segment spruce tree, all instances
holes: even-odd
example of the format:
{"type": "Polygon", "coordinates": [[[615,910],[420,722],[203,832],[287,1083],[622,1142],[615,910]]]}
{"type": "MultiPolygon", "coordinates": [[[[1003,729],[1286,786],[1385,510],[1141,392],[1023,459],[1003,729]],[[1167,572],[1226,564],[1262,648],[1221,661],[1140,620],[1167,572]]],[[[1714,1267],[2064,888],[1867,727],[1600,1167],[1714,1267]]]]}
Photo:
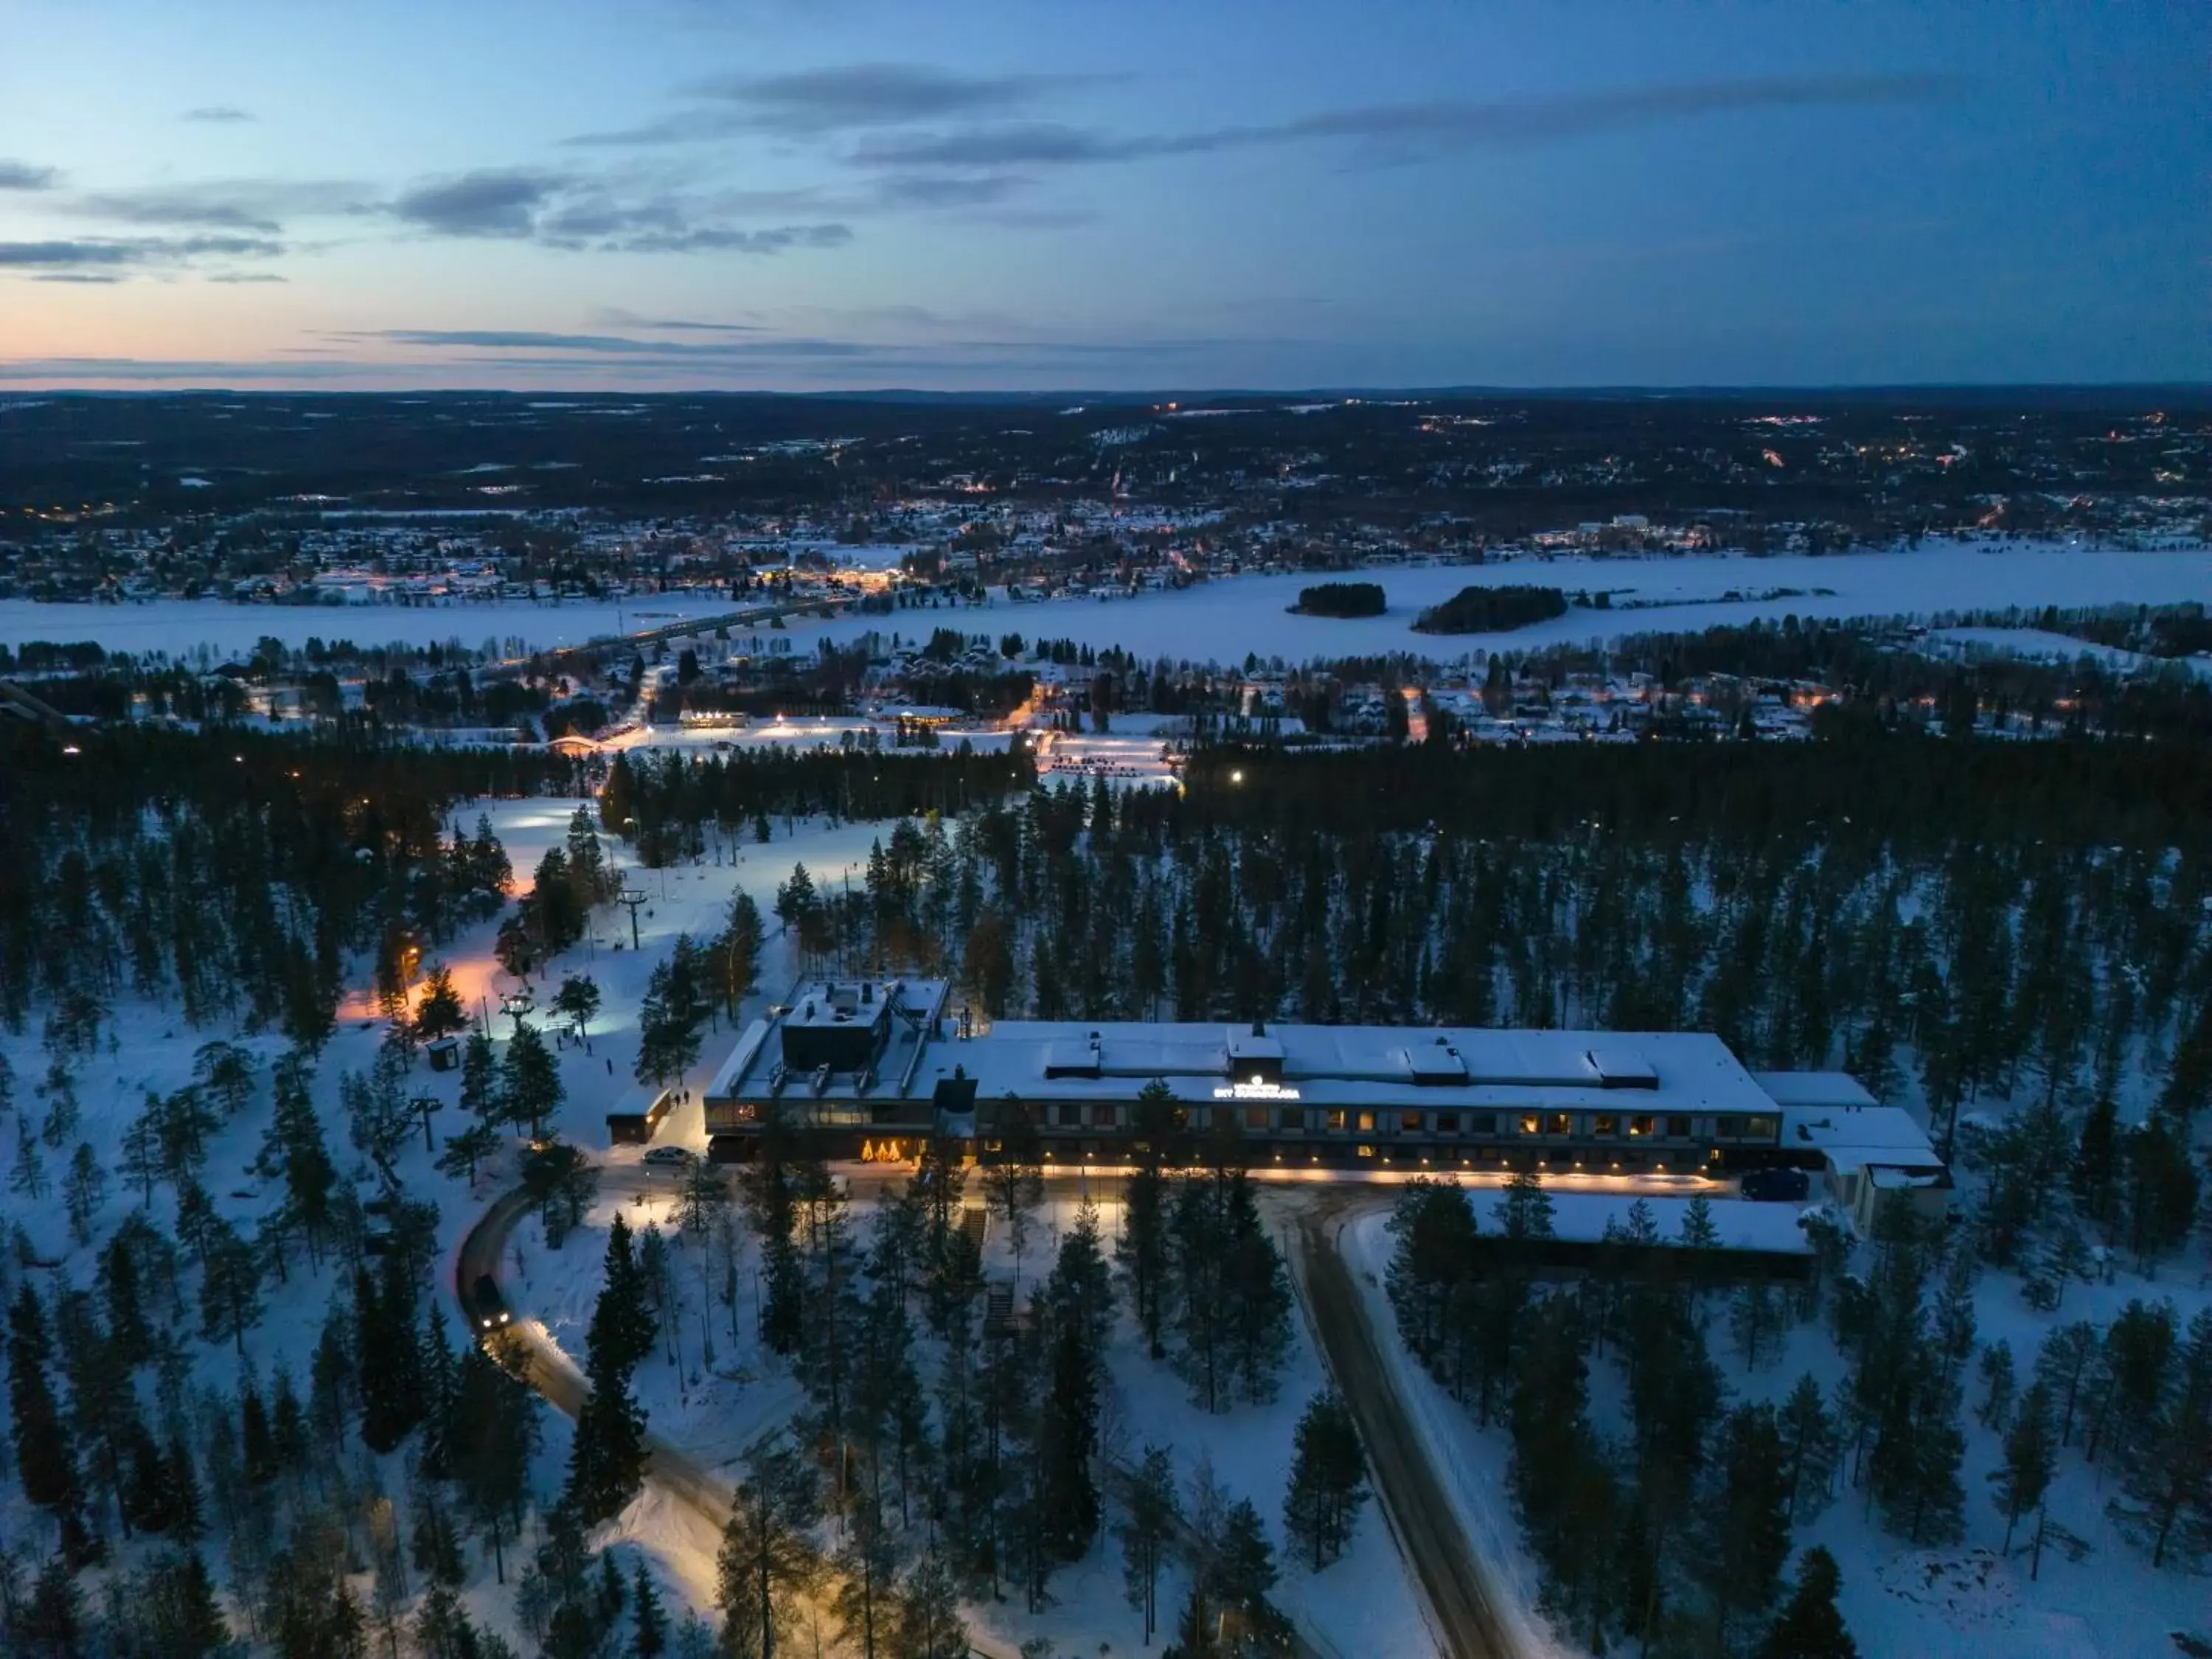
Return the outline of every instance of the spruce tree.
{"type": "Polygon", "coordinates": [[[642,1558],[635,1567],[629,1590],[629,1602],[632,1612],[632,1632],[629,1648],[633,1659],[657,1659],[668,1650],[669,1631],[658,1590],[642,1558]]]}
{"type": "Polygon", "coordinates": [[[527,1021],[518,1021],[501,1064],[501,1097],[509,1121],[527,1126],[533,1139],[543,1137],[545,1121],[557,1111],[565,1098],[565,1090],[552,1054],[537,1029],[527,1021]]]}
{"type": "Polygon", "coordinates": [[[1832,1557],[1825,1548],[1816,1546],[1808,1548],[1800,1560],[1797,1579],[1790,1598],[1757,1648],[1757,1659],[1858,1659],[1858,1650],[1834,1604],[1841,1580],[1832,1557]]]}
{"type": "Polygon", "coordinates": [[[85,1495],[69,1435],[64,1425],[45,1370],[52,1352],[44,1311],[31,1285],[21,1284],[9,1310],[7,1352],[11,1425],[15,1451],[15,1473],[27,1500],[52,1515],[62,1528],[64,1550],[74,1553],[86,1547],[82,1517],[85,1495]]]}
{"type": "Polygon", "coordinates": [[[651,1352],[655,1337],[641,1274],[633,1255],[628,1225],[618,1214],[611,1229],[605,1260],[605,1276],[586,1338],[586,1376],[591,1389],[577,1418],[564,1502],[587,1524],[617,1514],[641,1486],[645,1460],[644,1413],[630,1391],[630,1379],[637,1364],[651,1352]]]}
{"type": "Polygon", "coordinates": [[[1038,1428],[1041,1478],[1038,1505],[1046,1547],[1060,1559],[1073,1561],[1083,1556],[1099,1523],[1100,1499],[1091,1468],[1097,1448],[1098,1377],[1103,1358],[1092,1350],[1085,1328],[1073,1318],[1053,1321],[1048,1389],[1038,1428]]]}

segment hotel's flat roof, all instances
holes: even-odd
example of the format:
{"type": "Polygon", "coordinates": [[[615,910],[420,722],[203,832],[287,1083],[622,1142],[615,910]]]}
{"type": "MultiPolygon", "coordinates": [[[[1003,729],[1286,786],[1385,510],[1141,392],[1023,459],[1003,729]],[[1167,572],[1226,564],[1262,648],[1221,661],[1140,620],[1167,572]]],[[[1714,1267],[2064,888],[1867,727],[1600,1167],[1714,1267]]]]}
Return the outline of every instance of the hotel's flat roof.
{"type": "MultiPolygon", "coordinates": [[[[1542,1108],[1641,1113],[1773,1113],[1777,1103],[1716,1036],[1699,1034],[1269,1024],[1257,1040],[1248,1024],[1001,1021],[963,1041],[948,1023],[919,1057],[908,1097],[925,1099],[957,1069],[976,1083],[978,1100],[1127,1100],[1154,1078],[1185,1103],[1273,1098],[1352,1106],[1542,1108]],[[1251,1086],[1280,1052],[1280,1083],[1251,1086]]],[[[718,1097],[765,1091],[772,1045],[750,1030],[708,1092],[718,1097]]],[[[822,1098],[853,1099],[854,1079],[832,1077],[822,1098]]],[[[878,1102],[896,1097],[896,1080],[881,1077],[866,1096],[878,1102]]]]}

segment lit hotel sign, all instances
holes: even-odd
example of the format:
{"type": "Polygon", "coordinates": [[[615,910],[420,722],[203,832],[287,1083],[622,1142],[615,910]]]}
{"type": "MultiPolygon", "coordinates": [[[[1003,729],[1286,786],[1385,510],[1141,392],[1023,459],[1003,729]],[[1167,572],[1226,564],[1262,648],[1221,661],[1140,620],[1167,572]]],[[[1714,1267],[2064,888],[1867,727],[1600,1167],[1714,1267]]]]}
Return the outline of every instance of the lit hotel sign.
{"type": "Polygon", "coordinates": [[[1255,1080],[1249,1083],[1237,1083],[1212,1089],[1212,1097],[1217,1100],[1296,1101],[1302,1097],[1297,1088],[1255,1080]]]}

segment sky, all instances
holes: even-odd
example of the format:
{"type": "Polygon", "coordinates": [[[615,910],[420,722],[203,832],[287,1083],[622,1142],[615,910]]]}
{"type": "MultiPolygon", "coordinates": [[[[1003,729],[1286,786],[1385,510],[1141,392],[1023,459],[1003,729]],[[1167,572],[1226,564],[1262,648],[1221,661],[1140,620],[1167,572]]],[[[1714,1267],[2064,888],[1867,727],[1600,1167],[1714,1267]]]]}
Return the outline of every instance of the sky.
{"type": "Polygon", "coordinates": [[[27,388],[1134,389],[2119,382],[2212,380],[2212,8],[2195,0],[1669,2],[1577,0],[0,0],[0,394],[27,388]]]}

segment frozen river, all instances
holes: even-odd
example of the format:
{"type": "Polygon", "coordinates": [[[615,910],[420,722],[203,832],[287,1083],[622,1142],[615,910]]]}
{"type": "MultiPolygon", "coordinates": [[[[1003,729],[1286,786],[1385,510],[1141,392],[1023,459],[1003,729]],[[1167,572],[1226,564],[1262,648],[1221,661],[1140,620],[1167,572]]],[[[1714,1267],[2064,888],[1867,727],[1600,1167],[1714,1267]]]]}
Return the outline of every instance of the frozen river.
{"type": "MultiPolygon", "coordinates": [[[[1301,587],[1329,578],[1310,574],[1237,577],[1131,599],[1073,599],[963,606],[791,622],[786,638],[801,653],[825,636],[843,642],[871,632],[925,639],[933,627],[1126,647],[1143,656],[1238,663],[1249,653],[1291,661],[1407,651],[1448,661],[1500,643],[1518,648],[1641,632],[1687,632],[1758,618],[1919,616],[2049,605],[2066,607],[2212,600],[2212,550],[2127,552],[2041,544],[1931,544],[1910,551],[1814,556],[1523,559],[1474,567],[1387,567],[1348,574],[1383,586],[1389,608],[1377,618],[1337,619],[1287,615],[1301,587]],[[1475,584],[1530,583],[1610,593],[1613,610],[1576,608],[1555,620],[1505,635],[1432,636],[1410,631],[1418,611],[1475,584]]],[[[100,607],[0,600],[0,642],[95,641],[110,649],[243,655],[265,634],[297,645],[313,636],[360,644],[497,641],[501,655],[730,611],[734,602],[714,596],[657,596],[628,603],[485,604],[414,609],[379,605],[274,608],[179,600],[100,607]]]]}

